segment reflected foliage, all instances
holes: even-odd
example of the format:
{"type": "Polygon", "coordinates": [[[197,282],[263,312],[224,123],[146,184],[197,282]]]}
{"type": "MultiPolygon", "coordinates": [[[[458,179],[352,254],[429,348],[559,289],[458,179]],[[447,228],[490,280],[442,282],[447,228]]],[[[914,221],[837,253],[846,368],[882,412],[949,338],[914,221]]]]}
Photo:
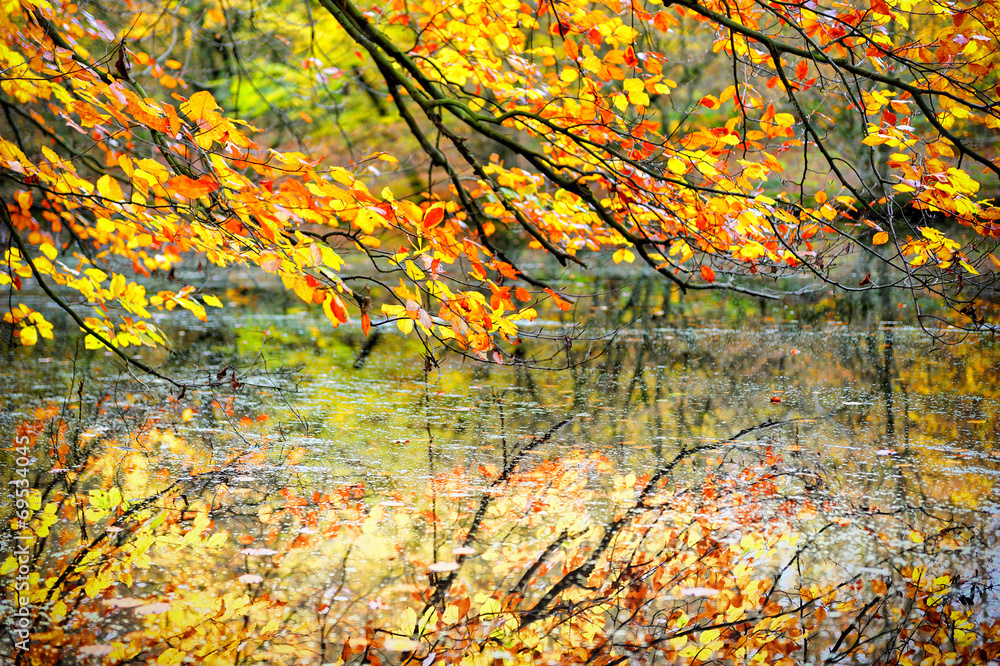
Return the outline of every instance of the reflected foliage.
{"type": "MultiPolygon", "coordinates": [[[[33,462],[27,485],[31,516],[23,526],[5,512],[3,544],[24,536],[30,546],[31,649],[17,650],[7,630],[0,650],[19,664],[94,663],[595,663],[987,663],[1000,653],[994,477],[996,349],[988,344],[951,346],[928,356],[929,341],[910,331],[832,332],[633,329],[592,368],[548,375],[522,368],[426,367],[412,348],[389,335],[357,370],[362,341],[345,338],[311,347],[308,320],[246,319],[235,333],[238,347],[257,352],[264,323],[271,323],[267,349],[284,365],[303,361],[302,391],[292,399],[268,384],[267,374],[233,384],[230,368],[211,390],[168,399],[101,389],[101,357],[73,380],[71,397],[26,414],[5,410],[5,481],[15,482],[17,446],[26,446],[33,462]],[[393,407],[371,413],[372,400],[393,407]]],[[[12,356],[14,399],[24,405],[36,379],[12,356]]],[[[11,588],[17,583],[17,558],[7,558],[0,571],[11,588]]],[[[191,332],[190,355],[220,343],[191,332]]]]}

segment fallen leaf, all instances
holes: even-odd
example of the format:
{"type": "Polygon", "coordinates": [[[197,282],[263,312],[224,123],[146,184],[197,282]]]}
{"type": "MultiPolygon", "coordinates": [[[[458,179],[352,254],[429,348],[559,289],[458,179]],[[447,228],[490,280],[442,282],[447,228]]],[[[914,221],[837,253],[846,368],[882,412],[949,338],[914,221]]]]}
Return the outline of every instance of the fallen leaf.
{"type": "Polygon", "coordinates": [[[453,571],[459,569],[458,563],[454,562],[435,562],[428,567],[429,570],[437,573],[453,571]]]}
{"type": "Polygon", "coordinates": [[[134,611],[137,615],[145,616],[146,615],[163,613],[169,611],[171,608],[171,604],[164,602],[158,602],[136,607],[134,611]]]}

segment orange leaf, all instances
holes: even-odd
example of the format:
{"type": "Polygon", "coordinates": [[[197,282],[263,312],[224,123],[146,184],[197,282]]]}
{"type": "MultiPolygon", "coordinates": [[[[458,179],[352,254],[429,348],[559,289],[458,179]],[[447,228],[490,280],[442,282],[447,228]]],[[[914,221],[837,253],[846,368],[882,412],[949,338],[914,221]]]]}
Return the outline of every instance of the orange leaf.
{"type": "Polygon", "coordinates": [[[716,276],[714,270],[710,267],[704,265],[700,267],[700,272],[703,279],[708,282],[714,282],[716,276]]]}
{"type": "Polygon", "coordinates": [[[517,287],[515,291],[515,295],[517,299],[526,302],[531,300],[531,296],[529,292],[525,289],[521,287],[517,287]]]}
{"type": "Polygon", "coordinates": [[[166,189],[189,199],[197,199],[209,193],[218,189],[218,185],[208,176],[204,176],[197,180],[195,180],[183,175],[179,175],[170,179],[166,184],[166,189]]]}
{"type": "Polygon", "coordinates": [[[886,231],[881,231],[875,234],[872,241],[874,245],[878,245],[885,244],[889,239],[889,235],[886,231]]]}
{"type": "Polygon", "coordinates": [[[573,40],[568,38],[563,41],[563,51],[567,58],[573,61],[577,61],[579,53],[577,45],[573,40]]]}
{"type": "Polygon", "coordinates": [[[544,291],[550,295],[557,306],[561,311],[566,311],[572,308],[571,303],[563,299],[554,291],[550,288],[546,288],[544,291]]]}
{"type": "Polygon", "coordinates": [[[280,257],[273,252],[268,251],[260,254],[259,264],[265,271],[274,273],[279,271],[282,265],[282,261],[280,257]]]}
{"type": "Polygon", "coordinates": [[[363,334],[367,336],[369,332],[370,328],[370,319],[367,313],[363,313],[361,317],[361,322],[363,334]]]}
{"type": "Polygon", "coordinates": [[[423,221],[423,227],[425,231],[432,229],[439,224],[443,220],[444,210],[441,206],[434,206],[426,211],[423,221]]]}

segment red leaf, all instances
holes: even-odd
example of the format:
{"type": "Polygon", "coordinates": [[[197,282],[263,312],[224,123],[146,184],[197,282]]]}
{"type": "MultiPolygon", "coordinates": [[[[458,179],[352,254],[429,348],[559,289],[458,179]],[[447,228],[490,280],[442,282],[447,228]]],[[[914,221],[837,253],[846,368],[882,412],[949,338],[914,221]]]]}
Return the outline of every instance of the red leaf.
{"type": "Polygon", "coordinates": [[[423,222],[423,227],[425,231],[433,228],[439,224],[443,220],[444,212],[443,208],[440,206],[437,206],[430,208],[426,211],[423,222]]]}
{"type": "Polygon", "coordinates": [[[630,67],[635,67],[639,65],[639,61],[636,55],[632,46],[630,45],[626,50],[624,57],[624,62],[630,67]]]}

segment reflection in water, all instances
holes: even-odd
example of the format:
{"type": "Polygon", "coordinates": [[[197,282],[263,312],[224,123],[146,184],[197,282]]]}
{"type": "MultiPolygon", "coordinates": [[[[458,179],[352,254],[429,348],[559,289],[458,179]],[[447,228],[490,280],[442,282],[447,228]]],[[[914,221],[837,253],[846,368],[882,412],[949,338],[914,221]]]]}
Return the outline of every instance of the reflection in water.
{"type": "MultiPolygon", "coordinates": [[[[14,355],[5,373],[4,468],[12,500],[23,485],[31,519],[19,526],[13,500],[3,517],[5,554],[29,542],[29,574],[23,577],[31,615],[29,651],[16,650],[17,633],[4,632],[0,652],[23,663],[422,663],[838,663],[987,663],[1000,651],[997,543],[997,350],[989,341],[938,348],[913,330],[658,329],[649,324],[630,329],[593,364],[573,366],[589,352],[581,340],[562,351],[573,368],[560,373],[447,362],[430,369],[412,344],[390,335],[364,349],[361,339],[324,340],[299,318],[259,318],[221,334],[191,333],[176,357],[206,359],[214,386],[164,401],[154,390],[125,394],[101,356],[54,359],[37,367],[14,355]],[[259,364],[253,376],[225,352],[235,346],[259,364]],[[267,373],[266,366],[303,367],[297,379],[267,373]],[[18,484],[18,456],[30,458],[30,471],[18,484]]],[[[8,558],[0,570],[7,584],[3,623],[16,631],[17,558],[8,558]]]]}

